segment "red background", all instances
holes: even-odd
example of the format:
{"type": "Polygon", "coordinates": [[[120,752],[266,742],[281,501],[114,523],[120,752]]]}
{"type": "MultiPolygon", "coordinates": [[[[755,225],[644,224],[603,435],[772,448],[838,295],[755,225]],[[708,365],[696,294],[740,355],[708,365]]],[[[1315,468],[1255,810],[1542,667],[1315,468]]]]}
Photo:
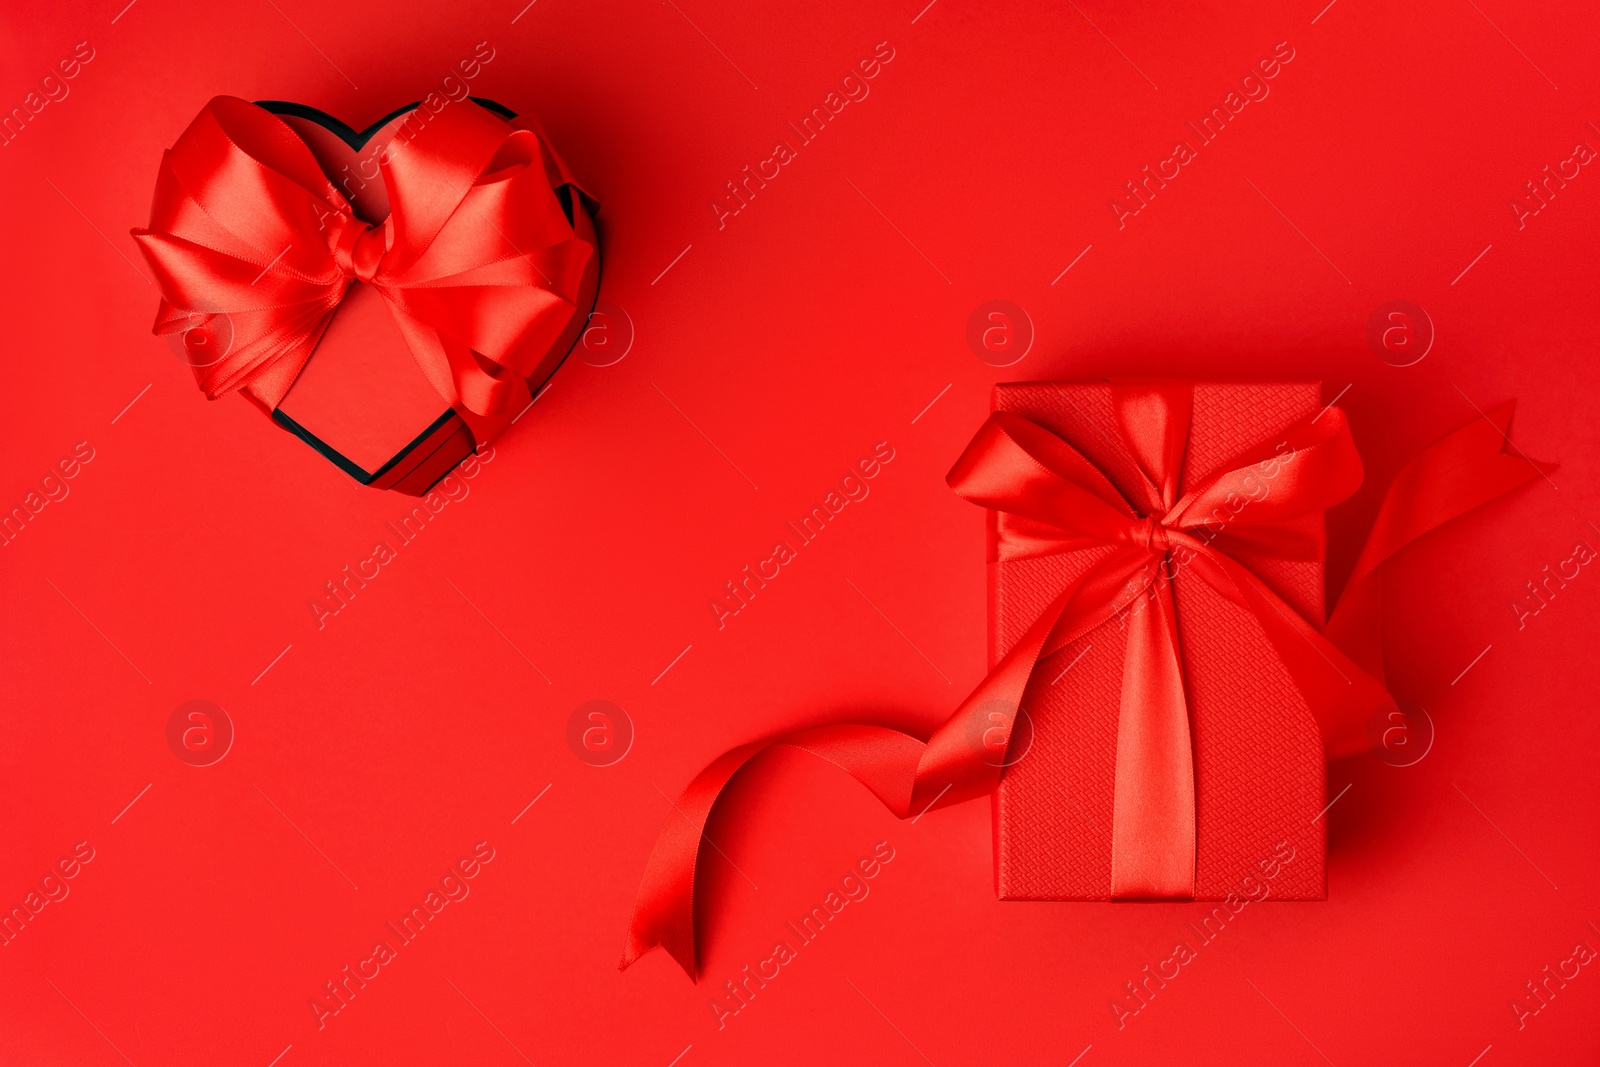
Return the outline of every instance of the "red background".
{"type": "Polygon", "coordinates": [[[1595,531],[1596,237],[1600,180],[1587,166],[1520,230],[1508,202],[1581,140],[1599,148],[1594,12],[1581,4],[1537,12],[1498,0],[1430,0],[1399,11],[1362,4],[1079,5],[619,3],[204,3],[115,0],[15,7],[0,22],[0,105],[9,112],[83,39],[96,56],[0,155],[9,386],[0,395],[0,504],[9,512],[82,440],[95,457],[5,548],[0,904],[10,910],[81,840],[96,856],[0,955],[0,1062],[21,1064],[610,1063],[1295,1063],[1594,1063],[1600,981],[1587,967],[1520,1029],[1509,1001],[1583,940],[1600,946],[1591,662],[1600,584],[1586,569],[1519,631],[1511,599],[1595,531]],[[1407,553],[1390,624],[1407,664],[1391,681],[1430,711],[1438,734],[1426,759],[1401,769],[1367,758],[1331,767],[1329,901],[1251,906],[1120,1031],[1108,1005],[1144,967],[1166,958],[1204,906],[997,903],[992,888],[989,809],[978,802],[900,824],[856,784],[802,756],[773,758],[744,779],[705,863],[712,922],[696,987],[660,952],[620,975],[615,967],[638,876],[675,791],[725,747],[781,729],[861,713],[923,732],[944,717],[984,670],[983,519],[942,484],[999,380],[1149,374],[1323,379],[1349,412],[1370,467],[1368,487],[1332,516],[1338,583],[1382,483],[1406,454],[1508,397],[1520,397],[1515,442],[1561,470],[1407,553]],[[497,51],[472,91],[536,113],[603,205],[606,299],[626,310],[638,333],[626,359],[604,368],[571,361],[470,487],[320,632],[308,604],[412,502],[361,488],[237,398],[208,405],[150,325],[157,300],[126,230],[145,221],[158,155],[213,93],[305,101],[361,126],[425,94],[484,39],[497,51]],[[720,1030],[706,1001],[881,840],[896,850],[870,891],[720,1030]],[[719,632],[707,602],[883,439],[897,457],[826,533],[719,632]],[[470,890],[320,1030],[309,1003],[482,839],[497,850],[470,890]],[[1284,40],[1296,56],[1223,134],[1120,231],[1108,202],[1284,40]],[[708,203],[884,40],[896,58],[723,230],[708,203]],[[568,749],[567,717],[595,697],[624,706],[638,734],[626,759],[597,769],[568,749]],[[1424,306],[1438,338],[1420,364],[1391,367],[1364,340],[1368,315],[1394,298],[1424,306]],[[991,298],[1025,307],[1037,336],[1022,362],[997,370],[967,347],[968,316],[991,298]],[[191,698],[220,703],[238,733],[224,760],[193,768],[167,747],[167,719],[191,698]]]}

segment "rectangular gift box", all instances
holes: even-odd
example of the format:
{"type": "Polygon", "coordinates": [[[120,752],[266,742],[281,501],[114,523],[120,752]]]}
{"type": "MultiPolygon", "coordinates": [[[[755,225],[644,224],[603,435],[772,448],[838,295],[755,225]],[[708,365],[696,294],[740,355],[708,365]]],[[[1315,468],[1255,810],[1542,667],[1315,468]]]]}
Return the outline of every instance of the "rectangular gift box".
{"type": "MultiPolygon", "coordinates": [[[[520,412],[517,408],[476,422],[481,441],[424,376],[384,301],[369,285],[352,284],[308,363],[272,415],[274,421],[297,436],[362,484],[420,497],[478,447],[502,432],[520,412]]],[[[376,162],[419,105],[400,109],[361,133],[316,109],[286,102],[262,101],[258,105],[280,116],[304,140],[328,177],[350,199],[361,219],[376,224],[390,213],[383,180],[361,180],[361,174],[377,174],[376,162]]],[[[562,333],[545,350],[527,380],[530,402],[576,344],[597,298],[599,275],[598,239],[588,206],[573,184],[563,184],[554,172],[551,183],[577,238],[593,249],[584,271],[575,312],[562,333]]],[[[515,113],[492,101],[473,99],[447,106],[485,107],[517,128],[538,129],[517,120],[515,113]]],[[[552,156],[546,170],[560,170],[552,156]]]]}
{"type": "MultiPolygon", "coordinates": [[[[1269,899],[1325,900],[1324,840],[1325,764],[1323,745],[1300,697],[1253,616],[1228,601],[1187,568],[1173,578],[1180,651],[1193,742],[1196,798],[1195,900],[1256,896],[1265,882],[1269,899]]],[[[1125,622],[1113,619],[1041,663],[1023,698],[1016,740],[993,803],[997,895],[1008,900],[1108,900],[1111,896],[1113,801],[1120,698],[1127,638],[1125,622]]],[[[1320,383],[1199,383],[1194,386],[1192,424],[1180,493],[1219,467],[1322,407],[1320,383]]],[[[1108,383],[1034,382],[996,385],[993,408],[1026,417],[1063,437],[1126,493],[1138,471],[1121,438],[1108,383]]],[[[992,667],[1064,587],[1103,555],[1104,548],[989,564],[989,658],[992,667]]],[[[1294,609],[1319,627],[1324,620],[1323,563],[1236,556],[1294,609]]],[[[989,537],[996,537],[996,515],[989,513],[989,537]]]]}

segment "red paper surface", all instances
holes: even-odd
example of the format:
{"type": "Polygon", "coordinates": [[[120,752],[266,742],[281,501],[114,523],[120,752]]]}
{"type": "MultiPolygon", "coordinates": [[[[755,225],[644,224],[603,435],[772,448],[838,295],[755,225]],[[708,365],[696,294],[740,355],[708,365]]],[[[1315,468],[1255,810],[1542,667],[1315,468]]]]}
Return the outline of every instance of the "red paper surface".
{"type": "Polygon", "coordinates": [[[0,150],[8,386],[0,394],[5,529],[0,891],[9,910],[86,841],[95,855],[0,953],[0,1062],[25,1064],[744,1063],[1367,1064],[1584,1064],[1597,1058],[1600,979],[1588,965],[1533,1000],[1600,923],[1592,663],[1600,582],[1590,569],[1513,609],[1595,533],[1599,178],[1588,164],[1532,201],[1525,186],[1599,141],[1592,8],[1470,4],[1017,5],[416,3],[207,5],[179,0],[68,1],[0,15],[6,115],[66,60],[76,71],[0,150]],[[991,813],[981,801],[902,823],[836,771],[796,756],[766,760],[740,782],[703,867],[712,923],[696,987],[663,952],[615,971],[638,878],[676,789],[730,744],[825,720],[875,717],[927,732],[985,672],[984,517],[942,483],[1001,381],[1109,375],[1321,381],[1350,413],[1370,482],[1329,517],[1336,591],[1389,473],[1417,448],[1516,395],[1515,445],[1561,470],[1417,545],[1389,579],[1396,690],[1426,707],[1436,734],[1420,763],[1349,760],[1328,770],[1328,901],[1249,906],[1203,947],[1189,931],[1209,904],[1002,903],[993,892],[991,813]],[[428,506],[362,488],[244,402],[203,402],[185,365],[149,332],[156,300],[126,229],[145,221],[158,156],[211,95],[301,100],[359,125],[436,90],[482,40],[495,50],[467,89],[539,118],[604,208],[604,326],[478,468],[428,506]],[[883,440],[895,459],[720,630],[710,606],[883,440]],[[320,1029],[311,1005],[485,841],[496,851],[453,902],[320,1029]],[[1295,57],[1121,229],[1111,204],[1285,40],[1295,57]],[[883,840],[894,859],[721,1028],[708,1000],[772,951],[883,840]],[[192,699],[225,709],[232,746],[210,767],[182,761],[168,722],[192,699]],[[974,355],[968,321],[994,299],[1025,310],[1032,341],[994,354],[974,355]],[[1162,967],[1182,940],[1196,953],[1133,1017],[1127,985],[1162,967]],[[1427,311],[1433,343],[1408,367],[1421,324],[1368,319],[1395,299],[1427,311]],[[595,767],[625,720],[573,714],[595,699],[623,708],[632,733],[621,761],[595,767]],[[793,154],[740,208],[725,185],[765,167],[781,138],[793,154]],[[810,141],[793,130],[836,92],[847,101],[810,141]]]}

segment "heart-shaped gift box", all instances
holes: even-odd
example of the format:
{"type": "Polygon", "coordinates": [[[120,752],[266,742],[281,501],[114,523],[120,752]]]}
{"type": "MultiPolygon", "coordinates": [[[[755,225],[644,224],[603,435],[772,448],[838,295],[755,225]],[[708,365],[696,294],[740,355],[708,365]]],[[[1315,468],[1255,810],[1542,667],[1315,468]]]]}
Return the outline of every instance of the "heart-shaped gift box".
{"type": "Polygon", "coordinates": [[[491,101],[474,98],[401,108],[361,132],[304,104],[217,97],[163,158],[150,228],[134,231],[164,294],[156,326],[190,363],[209,398],[239,390],[360,483],[419,496],[524,412],[579,338],[598,294],[599,256],[594,200],[580,188],[536,124],[491,101]]]}

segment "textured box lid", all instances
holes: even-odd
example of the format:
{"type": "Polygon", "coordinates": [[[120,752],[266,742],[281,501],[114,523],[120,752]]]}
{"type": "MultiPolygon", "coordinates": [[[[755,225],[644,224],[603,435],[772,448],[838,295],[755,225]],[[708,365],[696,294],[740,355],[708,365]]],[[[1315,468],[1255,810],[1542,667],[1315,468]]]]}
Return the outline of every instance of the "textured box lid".
{"type": "MultiPolygon", "coordinates": [[[[1174,580],[1182,659],[1196,759],[1197,825],[1196,899],[1221,899],[1238,887],[1280,839],[1289,839],[1298,856],[1272,883],[1278,899],[1323,899],[1323,828],[1311,821],[1323,804],[1325,768],[1320,733],[1254,620],[1185,570],[1174,580]]],[[[1042,663],[1022,702],[1033,732],[1030,746],[1008,767],[995,796],[996,888],[1002,899],[1107,900],[1110,885],[1113,784],[1125,633],[1114,620],[1042,663]]],[[[1321,407],[1319,383],[1197,383],[1183,487],[1321,407]]],[[[1028,417],[1062,435],[1120,486],[1131,482],[1136,472],[1116,426],[1108,383],[1003,383],[995,388],[994,408],[1028,417]]],[[[1013,644],[1062,587],[1106,553],[1099,549],[990,565],[989,635],[991,663],[1013,644]]],[[[1323,564],[1240,558],[1294,608],[1319,625],[1324,617],[1323,564]]]]}

